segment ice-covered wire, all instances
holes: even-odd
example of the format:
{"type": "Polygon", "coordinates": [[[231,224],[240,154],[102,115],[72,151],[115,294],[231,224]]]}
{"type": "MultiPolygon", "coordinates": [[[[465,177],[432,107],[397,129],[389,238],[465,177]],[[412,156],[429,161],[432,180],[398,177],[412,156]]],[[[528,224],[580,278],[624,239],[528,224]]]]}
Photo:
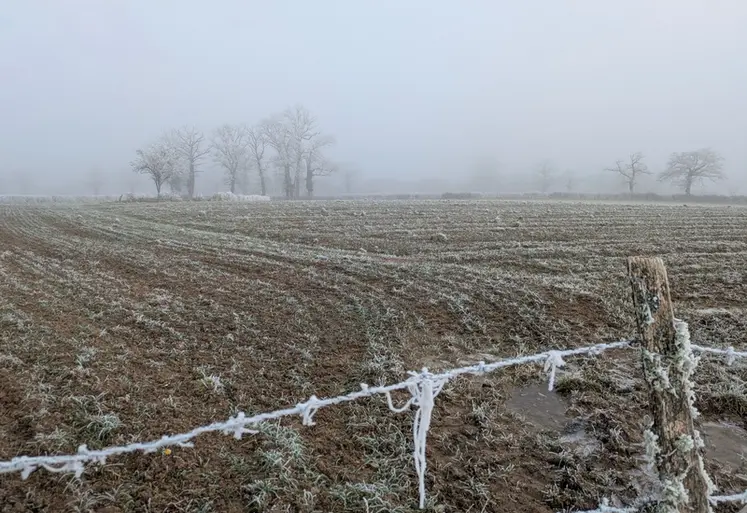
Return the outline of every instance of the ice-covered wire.
{"type": "Polygon", "coordinates": [[[192,447],[192,440],[203,433],[220,432],[240,439],[243,435],[257,433],[249,427],[268,421],[290,416],[300,415],[304,425],[314,425],[313,417],[319,409],[381,394],[386,395],[388,404],[393,411],[402,412],[413,406],[417,408],[413,423],[414,460],[419,481],[421,509],[425,501],[425,475],[426,465],[425,454],[426,438],[430,425],[435,398],[447,381],[468,374],[478,375],[517,365],[544,362],[549,365],[551,388],[554,383],[554,369],[562,365],[563,358],[586,354],[597,354],[607,350],[629,347],[629,339],[615,342],[559,351],[551,351],[488,363],[480,362],[474,365],[449,370],[433,375],[425,369],[419,373],[414,373],[406,380],[392,385],[371,387],[365,384],[361,384],[361,390],[335,397],[321,399],[313,396],[307,401],[292,407],[247,417],[242,411],[224,421],[212,423],[181,434],[167,435],[157,440],[110,447],[99,450],[90,450],[84,445],[80,446],[76,454],[44,456],[19,456],[7,461],[0,461],[0,473],[20,472],[24,480],[34,471],[42,468],[54,473],[71,472],[80,477],[84,471],[86,463],[95,462],[103,465],[108,457],[135,452],[153,453],[167,446],[192,447]],[[403,407],[397,408],[392,404],[391,393],[398,390],[409,390],[412,396],[403,407]]]}
{"type": "MultiPolygon", "coordinates": [[[[635,505],[624,507],[615,507],[609,505],[609,500],[605,498],[596,509],[580,511],[577,513],[636,513],[642,509],[644,505],[648,505],[656,502],[656,498],[639,499],[635,505]]],[[[732,495],[710,496],[708,501],[713,505],[724,503],[742,503],[747,504],[747,489],[744,492],[732,495]]]]}
{"type": "Polygon", "coordinates": [[[726,357],[726,362],[729,366],[733,365],[737,358],[747,358],[747,352],[743,351],[735,351],[733,345],[726,349],[713,348],[696,345],[691,345],[691,350],[703,353],[708,353],[713,354],[722,355],[726,357]]]}
{"type": "Polygon", "coordinates": [[[596,509],[592,510],[586,510],[577,512],[580,513],[635,513],[639,510],[639,506],[621,507],[609,506],[609,499],[604,498],[596,509]]]}
{"type": "Polygon", "coordinates": [[[713,504],[726,503],[742,503],[747,504],[747,489],[745,491],[739,494],[730,495],[714,496],[709,497],[709,501],[713,504]]]}

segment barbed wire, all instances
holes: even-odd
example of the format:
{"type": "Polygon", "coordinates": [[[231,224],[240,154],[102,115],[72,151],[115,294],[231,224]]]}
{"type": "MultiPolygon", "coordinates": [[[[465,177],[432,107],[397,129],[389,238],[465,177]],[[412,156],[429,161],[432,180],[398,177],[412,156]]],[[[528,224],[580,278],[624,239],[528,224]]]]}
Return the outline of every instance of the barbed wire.
{"type": "MultiPolygon", "coordinates": [[[[634,506],[622,507],[610,506],[607,498],[602,499],[597,509],[580,511],[576,513],[638,513],[643,507],[655,502],[655,498],[651,497],[644,499],[638,500],[634,506]]],[[[710,496],[708,499],[711,505],[717,505],[721,503],[742,503],[747,504],[747,489],[743,493],[728,495],[710,496]]]]}
{"type": "Polygon", "coordinates": [[[747,489],[745,491],[739,494],[730,495],[714,496],[709,497],[709,501],[714,505],[721,503],[733,503],[731,502],[739,503],[743,503],[747,504],[747,489]]]}
{"type": "Polygon", "coordinates": [[[554,388],[556,369],[565,365],[564,358],[585,354],[595,355],[607,350],[629,347],[630,339],[567,350],[553,350],[531,355],[501,360],[489,363],[482,361],[470,366],[457,368],[434,374],[423,368],[421,372],[409,372],[410,376],[407,380],[394,384],[372,387],[361,383],[361,390],[335,397],[320,399],[313,394],[308,400],[293,407],[250,416],[240,412],[225,421],[212,423],[181,434],[167,435],[157,440],[110,447],[99,450],[89,450],[86,445],[81,445],[76,454],[45,456],[21,456],[0,462],[0,473],[20,472],[23,480],[39,468],[55,473],[72,472],[77,477],[82,476],[86,464],[93,462],[103,465],[109,457],[135,452],[152,453],[169,446],[193,447],[192,440],[201,434],[219,432],[241,439],[244,434],[253,434],[257,431],[247,428],[264,422],[290,416],[301,415],[303,425],[312,426],[314,416],[319,409],[377,395],[385,395],[389,408],[396,413],[404,412],[413,406],[417,408],[413,424],[414,460],[419,482],[420,508],[425,506],[425,473],[426,469],[425,448],[435,398],[447,381],[468,374],[484,374],[511,366],[542,362],[549,375],[549,390],[554,388]],[[412,397],[401,407],[394,407],[391,393],[399,390],[408,390],[412,397]]]}
{"type": "Polygon", "coordinates": [[[732,345],[726,349],[722,349],[702,346],[696,345],[691,345],[691,349],[698,352],[722,355],[726,356],[726,362],[729,366],[733,365],[737,358],[747,358],[747,352],[740,351],[736,351],[732,345]]]}
{"type": "MultiPolygon", "coordinates": [[[[567,350],[551,350],[531,355],[500,360],[489,363],[481,361],[473,365],[452,369],[435,374],[424,368],[419,372],[409,371],[409,378],[401,382],[384,386],[371,386],[361,383],[361,390],[334,397],[320,399],[313,395],[306,401],[292,407],[250,416],[241,411],[224,421],[201,426],[184,433],[164,436],[157,440],[110,447],[98,450],[89,450],[86,445],[80,445],[76,454],[41,456],[17,456],[8,461],[0,461],[0,473],[20,472],[23,480],[36,470],[43,469],[53,473],[74,473],[77,478],[81,478],[87,463],[105,464],[108,457],[137,452],[152,453],[169,446],[194,447],[192,440],[205,433],[218,432],[240,439],[246,434],[256,434],[258,431],[248,428],[264,422],[291,416],[301,416],[303,426],[315,426],[314,415],[320,409],[378,395],[384,395],[390,410],[395,413],[401,413],[415,407],[416,411],[413,421],[413,457],[419,484],[419,505],[422,510],[425,505],[425,478],[426,466],[425,449],[435,398],[448,381],[467,374],[480,375],[511,366],[544,362],[544,370],[548,375],[548,390],[553,391],[557,369],[565,366],[565,358],[580,355],[597,355],[605,351],[629,347],[634,339],[628,339],[567,350]],[[400,408],[394,405],[391,393],[400,390],[408,390],[412,396],[400,408]]],[[[747,357],[747,352],[737,352],[731,347],[726,350],[693,345],[692,350],[727,356],[727,364],[731,365],[737,357],[747,357]]],[[[585,513],[633,513],[637,507],[621,508],[609,506],[608,502],[602,501],[597,509],[585,513]]],[[[712,503],[729,502],[747,502],[747,490],[743,494],[711,497],[712,503]]]]}
{"type": "MultiPolygon", "coordinates": [[[[639,505],[624,507],[617,507],[609,505],[609,499],[603,498],[596,509],[590,510],[580,511],[576,513],[636,513],[643,505],[639,505]]],[[[642,504],[648,501],[640,501],[642,504]]]]}

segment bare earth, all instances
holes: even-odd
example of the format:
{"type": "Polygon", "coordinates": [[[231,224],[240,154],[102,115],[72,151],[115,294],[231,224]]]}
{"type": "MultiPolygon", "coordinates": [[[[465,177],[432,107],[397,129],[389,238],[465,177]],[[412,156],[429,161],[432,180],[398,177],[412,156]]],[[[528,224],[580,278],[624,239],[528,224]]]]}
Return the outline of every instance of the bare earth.
{"type": "MultiPolygon", "coordinates": [[[[292,406],[312,395],[330,396],[358,389],[360,383],[400,382],[411,369],[439,370],[479,361],[628,338],[635,332],[624,258],[636,254],[663,256],[668,267],[677,316],[689,321],[694,342],[747,350],[747,208],[495,201],[339,202],[253,204],[217,203],[100,204],[50,207],[0,205],[0,457],[74,452],[81,443],[96,448],[158,438],[229,417],[237,412],[256,413],[292,406]]],[[[428,443],[428,511],[550,513],[595,507],[602,496],[624,504],[647,490],[641,457],[647,398],[635,350],[619,350],[597,358],[576,358],[559,375],[556,394],[547,392],[541,366],[527,366],[450,382],[438,397],[428,443]]],[[[238,440],[219,434],[197,438],[195,448],[175,448],[171,453],[139,454],[111,458],[105,466],[90,465],[81,479],[39,470],[24,482],[18,474],[0,475],[0,512],[196,512],[416,512],[417,484],[412,462],[411,413],[392,414],[381,397],[319,411],[316,426],[302,427],[299,419],[260,426],[261,433],[238,440]]],[[[703,357],[697,373],[698,406],[708,447],[707,469],[723,494],[747,489],[747,361],[727,368],[719,358],[703,357]]]]}

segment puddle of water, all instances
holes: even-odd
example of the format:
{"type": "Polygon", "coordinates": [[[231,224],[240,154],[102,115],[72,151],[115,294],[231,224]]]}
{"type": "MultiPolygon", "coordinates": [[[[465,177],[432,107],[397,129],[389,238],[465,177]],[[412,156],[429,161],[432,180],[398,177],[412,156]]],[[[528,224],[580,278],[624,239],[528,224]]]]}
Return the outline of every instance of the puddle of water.
{"type": "Polygon", "coordinates": [[[560,442],[567,447],[577,455],[583,458],[588,457],[602,449],[602,443],[593,436],[586,432],[582,424],[578,426],[575,426],[573,430],[560,438],[560,442]]]}
{"type": "Polygon", "coordinates": [[[743,460],[747,461],[747,431],[737,426],[723,422],[705,422],[700,426],[700,430],[705,443],[706,458],[719,462],[723,465],[728,466],[736,470],[743,465],[747,465],[747,462],[743,463],[743,460]]]}
{"type": "Polygon", "coordinates": [[[537,428],[555,431],[562,434],[559,439],[560,443],[568,450],[583,458],[589,457],[601,449],[601,443],[592,435],[587,432],[583,423],[570,420],[566,414],[567,402],[556,393],[548,391],[546,385],[539,385],[535,384],[514,390],[506,405],[508,409],[520,415],[537,428]]]}
{"type": "Polygon", "coordinates": [[[565,413],[567,405],[561,396],[553,392],[549,392],[546,385],[533,384],[521,388],[515,389],[506,404],[507,408],[515,413],[520,415],[539,428],[560,431],[569,420],[565,413]]]}
{"type": "MultiPolygon", "coordinates": [[[[552,430],[562,434],[559,441],[570,450],[582,457],[589,457],[602,448],[601,444],[594,436],[587,433],[582,424],[572,422],[566,414],[567,403],[561,396],[547,390],[546,385],[533,384],[514,390],[506,403],[507,409],[521,416],[537,428],[544,430],[552,430]]],[[[722,422],[705,422],[699,428],[705,443],[705,456],[710,460],[715,461],[736,471],[742,468],[747,468],[747,431],[738,426],[722,422]]]]}

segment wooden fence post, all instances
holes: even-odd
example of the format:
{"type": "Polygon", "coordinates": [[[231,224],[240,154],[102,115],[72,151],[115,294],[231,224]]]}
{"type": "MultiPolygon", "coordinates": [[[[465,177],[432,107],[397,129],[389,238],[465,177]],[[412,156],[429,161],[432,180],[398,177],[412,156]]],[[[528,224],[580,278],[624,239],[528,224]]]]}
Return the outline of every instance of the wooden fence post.
{"type": "Polygon", "coordinates": [[[629,257],[628,262],[628,273],[631,283],[636,320],[642,344],[642,359],[644,376],[648,385],[653,422],[651,430],[646,432],[646,453],[661,482],[663,492],[653,511],[664,513],[711,513],[708,497],[714,487],[702,466],[703,441],[693,425],[697,412],[693,407],[694,396],[690,379],[696,363],[692,353],[686,324],[674,318],[666,269],[661,258],[629,257]]]}

